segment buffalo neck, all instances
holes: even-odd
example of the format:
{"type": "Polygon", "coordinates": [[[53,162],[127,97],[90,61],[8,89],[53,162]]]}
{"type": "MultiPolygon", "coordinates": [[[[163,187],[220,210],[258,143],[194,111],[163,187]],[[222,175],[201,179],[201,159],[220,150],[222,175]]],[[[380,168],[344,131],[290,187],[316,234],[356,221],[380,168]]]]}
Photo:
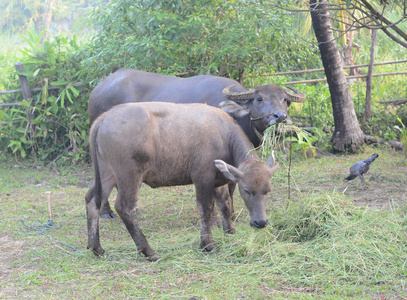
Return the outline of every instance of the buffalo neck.
{"type": "Polygon", "coordinates": [[[253,145],[244,134],[234,134],[233,138],[232,139],[232,148],[233,160],[232,165],[236,167],[238,167],[242,164],[247,161],[254,160],[259,160],[259,157],[256,151],[253,146],[253,145]]]}
{"type": "Polygon", "coordinates": [[[262,135],[255,129],[254,125],[250,119],[250,115],[247,115],[242,117],[236,118],[235,119],[240,126],[241,127],[252,144],[256,147],[260,146],[261,142],[262,135]]]}

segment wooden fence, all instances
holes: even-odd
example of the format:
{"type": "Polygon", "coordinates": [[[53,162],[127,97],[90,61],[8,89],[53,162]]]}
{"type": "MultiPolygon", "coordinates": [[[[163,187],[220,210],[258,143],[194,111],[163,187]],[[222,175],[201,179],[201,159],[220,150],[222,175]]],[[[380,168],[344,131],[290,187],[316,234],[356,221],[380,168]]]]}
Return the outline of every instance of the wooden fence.
{"type": "MultiPolygon", "coordinates": [[[[260,75],[248,75],[244,77],[250,78],[248,77],[262,76],[266,77],[297,74],[312,73],[326,71],[322,68],[319,69],[314,69],[294,71],[285,72],[271,73],[267,73],[260,75]]],[[[289,85],[305,83],[309,83],[322,82],[326,81],[326,78],[322,78],[318,79],[307,80],[288,82],[284,83],[285,85],[289,85]]],[[[383,73],[373,74],[373,77],[387,76],[396,75],[400,75],[407,74],[407,71],[403,71],[401,72],[383,73]]],[[[391,61],[378,63],[374,63],[373,66],[377,66],[390,64],[405,63],[407,62],[407,58],[406,60],[391,61]]],[[[370,65],[368,64],[361,64],[359,65],[343,66],[343,69],[367,67],[370,65]]],[[[346,76],[347,79],[365,78],[369,75],[355,75],[353,76],[346,76]]]]}
{"type": "MultiPolygon", "coordinates": [[[[37,92],[42,90],[44,88],[30,88],[27,77],[24,75],[18,75],[21,87],[21,89],[16,90],[0,91],[0,96],[5,94],[22,93],[24,100],[31,104],[31,98],[32,92],[37,92]]],[[[15,64],[15,69],[19,72],[25,71],[24,64],[20,62],[15,64]]],[[[21,105],[21,102],[12,102],[10,103],[0,103],[0,107],[9,106],[17,106],[21,105]]],[[[27,116],[29,121],[35,117],[33,113],[27,108],[27,116]]],[[[57,90],[61,88],[61,86],[48,86],[48,90],[57,90]]],[[[84,85],[84,83],[75,83],[71,85],[76,87],[84,85]]],[[[18,123],[21,121],[14,121],[14,123],[18,123]]],[[[0,123],[1,126],[7,123],[0,123]]]]}
{"type": "MultiPolygon", "coordinates": [[[[0,96],[2,95],[16,93],[22,93],[24,98],[27,102],[31,103],[31,96],[33,92],[37,92],[42,90],[44,88],[30,88],[26,76],[22,75],[18,75],[22,89],[5,91],[0,91],[0,96]]],[[[274,76],[307,73],[321,72],[325,70],[322,68],[320,69],[316,69],[295,71],[275,73],[269,74],[263,74],[259,76],[274,76]]],[[[309,83],[322,82],[326,81],[326,78],[321,78],[319,79],[306,80],[287,82],[283,84],[287,85],[309,83]]],[[[402,72],[384,73],[373,74],[373,77],[386,76],[403,75],[407,74],[407,71],[400,71],[402,72]]],[[[407,59],[405,60],[392,61],[377,63],[372,64],[376,66],[389,64],[406,63],[407,59]]],[[[13,102],[11,103],[0,103],[0,107],[9,106],[16,106],[21,105],[21,102],[13,102]]],[[[15,69],[20,72],[25,70],[23,63],[19,62],[15,64],[15,69]]],[[[344,66],[343,69],[350,68],[366,67],[370,64],[362,64],[360,65],[344,66]]],[[[366,75],[357,75],[353,76],[346,76],[347,79],[362,78],[368,77],[366,75]]],[[[48,90],[56,90],[61,88],[61,86],[48,86],[48,90]]],[[[27,109],[27,116],[30,121],[34,116],[27,109]]],[[[397,104],[407,102],[407,100],[402,99],[400,100],[392,100],[392,102],[398,101],[397,104]]],[[[73,86],[76,87],[84,85],[84,83],[74,83],[73,86]]],[[[250,77],[257,76],[259,75],[249,75],[244,77],[250,77]]]]}

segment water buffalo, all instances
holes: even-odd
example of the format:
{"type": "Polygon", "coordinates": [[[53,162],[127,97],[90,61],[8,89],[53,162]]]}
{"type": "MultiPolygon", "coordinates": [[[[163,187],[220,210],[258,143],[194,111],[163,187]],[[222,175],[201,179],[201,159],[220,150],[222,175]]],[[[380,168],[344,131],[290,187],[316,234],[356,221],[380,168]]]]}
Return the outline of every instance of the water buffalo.
{"type": "MultiPolygon", "coordinates": [[[[91,124],[100,115],[114,106],[120,104],[134,102],[154,102],[159,101],[179,103],[204,103],[217,107],[223,102],[230,100],[227,111],[234,117],[255,147],[260,145],[264,130],[272,125],[286,120],[290,121],[287,113],[287,109],[291,102],[305,102],[305,95],[299,92],[293,93],[284,88],[274,85],[264,85],[248,90],[233,79],[208,75],[204,75],[182,78],[124,68],[117,71],[106,78],[91,92],[88,105],[88,113],[91,124]]],[[[110,207],[107,200],[102,205],[101,214],[102,218],[111,218],[115,216],[110,207]]],[[[232,184],[229,192],[233,195],[234,188],[232,184]]]]}
{"type": "Polygon", "coordinates": [[[104,251],[100,244],[99,231],[99,216],[101,203],[107,199],[113,187],[117,187],[118,194],[115,204],[115,208],[140,251],[151,261],[159,258],[149,245],[137,221],[136,210],[140,186],[144,183],[152,187],[194,184],[201,228],[201,240],[200,247],[207,251],[213,250],[215,246],[212,237],[210,224],[215,200],[221,214],[224,232],[234,233],[229,204],[227,183],[234,182],[238,184],[240,193],[250,213],[250,225],[259,228],[267,227],[268,221],[265,208],[268,194],[271,189],[271,178],[278,166],[272,154],[267,163],[260,162],[256,152],[252,151],[252,145],[242,130],[228,114],[220,109],[203,104],[179,104],[159,102],[152,102],[123,104],[116,106],[96,119],[90,130],[90,144],[95,173],[94,183],[85,196],[88,228],[88,247],[97,255],[102,255],[104,251]]]}
{"type": "Polygon", "coordinates": [[[212,106],[218,107],[221,102],[229,100],[239,103],[247,109],[245,114],[233,115],[255,147],[259,146],[264,130],[274,124],[289,120],[287,109],[291,102],[304,102],[306,97],[303,93],[293,93],[277,85],[264,85],[248,90],[236,81],[228,78],[208,75],[204,75],[182,78],[124,68],[110,75],[94,88],[90,95],[88,106],[88,114],[91,124],[101,114],[117,104],[136,102],[155,102],[159,101],[179,103],[205,103],[212,106]]]}

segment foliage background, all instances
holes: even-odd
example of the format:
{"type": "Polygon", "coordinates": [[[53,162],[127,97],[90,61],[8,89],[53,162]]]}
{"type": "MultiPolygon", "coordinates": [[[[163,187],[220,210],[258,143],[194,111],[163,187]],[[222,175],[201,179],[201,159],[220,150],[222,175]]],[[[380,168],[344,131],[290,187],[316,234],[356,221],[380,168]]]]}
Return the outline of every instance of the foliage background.
{"type": "MultiPolygon", "coordinates": [[[[0,142],[1,153],[12,152],[19,158],[30,157],[39,161],[59,163],[75,163],[80,160],[88,161],[88,142],[87,99],[92,88],[112,72],[121,67],[129,67],[148,71],[180,76],[207,74],[231,77],[237,80],[242,79],[247,87],[273,83],[282,85],[288,81],[323,77],[323,72],[271,77],[261,76],[262,74],[306,69],[321,68],[319,53],[311,33],[297,29],[304,15],[295,14],[276,8],[290,5],[289,1],[269,0],[265,1],[167,0],[132,1],[128,0],[104,1],[65,1],[65,6],[55,0],[58,8],[54,15],[54,23],[69,24],[69,31],[56,31],[57,25],[50,26],[50,30],[39,31],[42,23],[34,8],[41,11],[47,8],[37,2],[24,6],[25,1],[21,2],[10,0],[1,4],[16,9],[23,7],[29,10],[30,16],[22,26],[13,13],[9,13],[2,25],[2,38],[9,42],[0,54],[0,90],[19,89],[18,78],[13,65],[18,61],[24,62],[31,87],[42,87],[41,92],[34,93],[32,105],[35,109],[36,119],[30,124],[26,116],[28,105],[0,108],[1,131],[0,142]],[[48,86],[60,86],[59,90],[46,91],[48,86]],[[16,42],[16,48],[8,45],[16,42]],[[70,12],[60,13],[64,8],[70,12]],[[74,83],[83,83],[78,88],[74,83]]],[[[363,122],[365,83],[361,80],[350,85],[356,110],[364,133],[389,139],[399,139],[402,132],[393,127],[399,124],[396,115],[406,124],[407,114],[403,107],[380,105],[377,101],[406,98],[405,87],[407,79],[404,75],[373,78],[373,116],[370,122],[363,122]]],[[[329,150],[331,146],[329,140],[333,125],[332,111],[329,91],[325,83],[295,85],[306,94],[308,99],[303,105],[293,105],[289,114],[306,116],[308,125],[319,129],[317,146],[329,150]]],[[[376,61],[403,59],[407,51],[379,32],[376,61]]],[[[354,51],[355,63],[367,63],[369,58],[370,33],[362,30],[356,36],[355,42],[360,45],[354,51]]],[[[375,72],[390,72],[404,70],[405,64],[376,67],[375,72]]],[[[0,97],[3,103],[22,101],[21,93],[0,97]]]]}
{"type": "Polygon", "coordinates": [[[96,64],[101,73],[106,74],[121,66],[168,74],[187,72],[191,75],[202,74],[213,74],[238,78],[239,72],[272,72],[279,69],[297,69],[318,64],[317,48],[308,44],[294,35],[293,16],[282,10],[266,6],[273,1],[256,2],[252,1],[224,1],[204,0],[194,1],[188,0],[144,1],[136,2],[128,0],[120,0],[106,5],[103,9],[96,9],[92,15],[92,24],[97,32],[85,51],[87,55],[84,64],[89,67],[96,64]]]}

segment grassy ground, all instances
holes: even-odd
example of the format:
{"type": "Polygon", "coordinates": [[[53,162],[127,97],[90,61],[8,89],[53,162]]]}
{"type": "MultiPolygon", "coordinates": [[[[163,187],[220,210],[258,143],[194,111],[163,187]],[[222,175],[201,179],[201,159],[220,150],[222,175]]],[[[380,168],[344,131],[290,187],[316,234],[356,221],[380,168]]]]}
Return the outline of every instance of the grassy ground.
{"type": "Polygon", "coordinates": [[[401,154],[388,149],[367,148],[364,154],[348,156],[324,156],[314,159],[292,161],[291,199],[288,201],[287,173],[288,163],[278,156],[281,166],[272,181],[273,191],[269,198],[268,213],[271,225],[262,231],[250,228],[246,209],[240,197],[235,197],[236,224],[237,234],[225,236],[220,228],[214,228],[214,239],[219,246],[216,252],[209,254],[199,251],[199,223],[192,186],[154,189],[142,187],[139,219],[150,244],[163,259],[153,264],[138,255],[135,245],[119,219],[101,221],[101,242],[107,254],[99,259],[86,249],[87,239],[86,217],[84,197],[93,175],[90,166],[60,169],[34,167],[27,163],[20,163],[9,160],[0,162],[0,277],[1,281],[0,298],[11,299],[86,299],[90,298],[117,299],[314,299],[407,299],[407,205],[407,174],[406,161],[401,154]],[[342,181],[353,163],[369,156],[375,152],[380,155],[367,174],[364,190],[354,180],[342,187],[342,181]],[[55,227],[40,233],[31,226],[46,224],[48,219],[47,191],[51,192],[55,227]]]}

